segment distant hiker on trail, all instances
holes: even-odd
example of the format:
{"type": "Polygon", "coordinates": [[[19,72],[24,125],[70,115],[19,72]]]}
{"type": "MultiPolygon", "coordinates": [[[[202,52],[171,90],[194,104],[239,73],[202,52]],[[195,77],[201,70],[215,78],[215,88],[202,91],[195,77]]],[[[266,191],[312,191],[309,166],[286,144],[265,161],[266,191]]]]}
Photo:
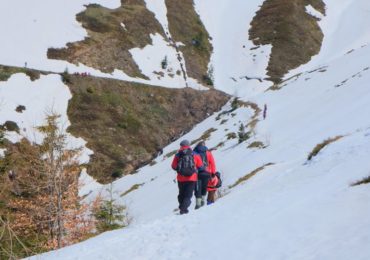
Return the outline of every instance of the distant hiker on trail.
{"type": "Polygon", "coordinates": [[[208,194],[207,201],[207,205],[213,204],[215,202],[216,198],[216,192],[218,188],[222,186],[221,176],[219,172],[214,173],[216,174],[212,174],[209,180],[207,188],[208,194]]]}
{"type": "Polygon", "coordinates": [[[180,214],[188,214],[188,208],[191,203],[191,199],[196,185],[198,168],[202,168],[202,161],[200,157],[194,153],[190,146],[190,142],[187,140],[183,140],[180,144],[180,148],[177,154],[175,155],[171,165],[173,170],[177,171],[177,178],[179,191],[178,198],[180,214]]]}
{"type": "Polygon", "coordinates": [[[197,145],[194,150],[195,153],[199,155],[202,160],[202,162],[203,166],[199,169],[198,174],[198,179],[195,191],[196,201],[196,205],[195,209],[199,209],[201,207],[205,205],[207,192],[207,188],[208,182],[211,176],[211,175],[215,174],[216,170],[216,168],[214,158],[212,154],[208,149],[206,146],[204,141],[200,141],[197,145]]]}
{"type": "Polygon", "coordinates": [[[267,106],[265,103],[263,113],[263,118],[265,121],[267,114],[267,106]]]}

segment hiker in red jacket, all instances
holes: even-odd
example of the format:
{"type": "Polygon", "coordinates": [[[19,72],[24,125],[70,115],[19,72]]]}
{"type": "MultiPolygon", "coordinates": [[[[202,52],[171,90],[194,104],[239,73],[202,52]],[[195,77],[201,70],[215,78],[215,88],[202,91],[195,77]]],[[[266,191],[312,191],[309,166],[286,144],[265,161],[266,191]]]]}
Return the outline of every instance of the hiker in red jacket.
{"type": "Polygon", "coordinates": [[[208,182],[211,176],[211,175],[215,174],[216,170],[216,167],[213,155],[212,154],[208,149],[206,146],[204,141],[200,141],[197,145],[194,150],[194,152],[198,155],[199,155],[202,160],[203,167],[200,168],[198,172],[198,179],[195,191],[196,201],[196,205],[195,209],[197,209],[205,205],[206,198],[207,192],[207,188],[208,182]]]}
{"type": "MultiPolygon", "coordinates": [[[[207,200],[207,205],[213,204],[215,202],[216,198],[217,186],[218,188],[221,184],[221,181],[217,175],[216,174],[212,174],[209,180],[207,188],[208,195],[207,200]]],[[[221,175],[217,172],[219,175],[219,176],[221,175]]]]}
{"type": "Polygon", "coordinates": [[[180,144],[180,148],[178,152],[174,157],[172,163],[172,167],[177,173],[177,178],[179,190],[178,198],[180,214],[184,214],[188,213],[188,208],[191,203],[191,198],[195,189],[196,184],[198,177],[197,175],[198,169],[202,167],[202,161],[200,157],[194,153],[190,146],[190,142],[187,140],[183,140],[180,144]]]}

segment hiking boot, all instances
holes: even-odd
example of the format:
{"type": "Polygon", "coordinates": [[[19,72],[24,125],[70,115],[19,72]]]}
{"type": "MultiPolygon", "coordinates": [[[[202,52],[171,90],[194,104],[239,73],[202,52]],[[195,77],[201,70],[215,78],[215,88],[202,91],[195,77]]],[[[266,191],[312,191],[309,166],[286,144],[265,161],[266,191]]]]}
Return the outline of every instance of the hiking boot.
{"type": "Polygon", "coordinates": [[[204,206],[206,203],[206,196],[202,196],[201,202],[201,206],[204,206]]]}
{"type": "Polygon", "coordinates": [[[186,208],[186,210],[180,210],[180,215],[187,214],[189,212],[186,208]]]}
{"type": "Polygon", "coordinates": [[[202,205],[203,207],[202,203],[202,199],[200,198],[196,198],[196,204],[195,209],[199,209],[202,205]]]}

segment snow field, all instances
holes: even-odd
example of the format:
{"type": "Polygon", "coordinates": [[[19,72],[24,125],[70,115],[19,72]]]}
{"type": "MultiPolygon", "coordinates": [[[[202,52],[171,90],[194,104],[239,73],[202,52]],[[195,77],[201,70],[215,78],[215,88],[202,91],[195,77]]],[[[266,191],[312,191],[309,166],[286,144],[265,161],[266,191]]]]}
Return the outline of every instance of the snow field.
{"type": "MultiPolygon", "coordinates": [[[[224,141],[224,146],[213,152],[218,170],[223,172],[225,195],[213,205],[194,212],[192,203],[188,216],[171,216],[177,205],[177,187],[173,181],[175,174],[170,168],[172,157],[164,158],[166,154],[178,148],[179,140],[165,148],[163,155],[158,157],[155,165],[142,168],[138,174],[122,178],[114,183],[117,200],[127,205],[134,222],[129,228],[108,233],[71,247],[42,255],[39,259],[100,259],[118,259],[122,257],[137,259],[347,259],[367,259],[370,255],[367,245],[370,237],[365,227],[369,225],[370,208],[368,202],[370,195],[368,185],[350,186],[354,182],[370,175],[368,156],[370,149],[370,123],[368,119],[370,94],[367,87],[370,79],[369,60],[370,47],[366,46],[325,64],[325,68],[316,71],[306,72],[292,79],[280,91],[268,91],[251,99],[262,108],[264,103],[268,105],[266,121],[259,117],[254,136],[246,142],[238,145],[236,139],[226,140],[227,132],[237,132],[240,123],[250,121],[255,111],[249,108],[240,108],[231,114],[221,116],[217,121],[218,113],[211,116],[182,138],[192,141],[211,128],[217,128],[206,142],[210,148],[224,141]],[[343,134],[343,138],[323,148],[310,162],[307,157],[314,147],[328,138],[343,134]],[[254,177],[232,189],[228,188],[240,178],[268,163],[275,163],[258,172],[254,177]],[[269,145],[264,149],[247,149],[248,144],[258,139],[269,145]],[[121,197],[133,184],[144,184],[136,190],[121,197]],[[194,243],[194,241],[208,241],[216,243],[194,243]],[[118,249],[123,243],[127,247],[118,249]],[[229,120],[221,125],[222,119],[229,120]],[[94,248],[91,253],[88,248],[94,248]]],[[[87,199],[93,198],[103,187],[92,193],[87,199]]],[[[230,103],[221,110],[230,110],[230,103]]]]}
{"type": "Polygon", "coordinates": [[[252,19],[264,0],[253,0],[249,1],[237,0],[232,2],[225,0],[195,0],[195,7],[212,38],[211,42],[214,48],[214,52],[211,58],[211,64],[214,69],[215,84],[216,88],[236,96],[243,97],[250,97],[262,92],[272,84],[270,82],[254,80],[246,80],[245,77],[264,79],[266,76],[266,70],[270,55],[271,50],[271,46],[263,46],[253,50],[254,45],[249,39],[248,32],[252,19]]]}
{"type": "MultiPolygon", "coordinates": [[[[243,1],[209,0],[195,1],[196,8],[210,33],[214,50],[212,58],[217,88],[258,104],[261,109],[267,103],[267,118],[258,122],[253,137],[240,145],[236,139],[227,140],[227,133],[238,131],[239,125],[248,123],[255,112],[249,108],[241,108],[216,120],[218,113],[212,115],[179,140],[166,147],[153,166],[145,166],[136,174],[125,177],[114,182],[114,193],[117,201],[126,205],[133,220],[132,225],[124,229],[105,233],[79,244],[31,258],[36,259],[272,259],[370,259],[370,235],[366,228],[370,223],[370,185],[350,186],[354,182],[370,175],[369,165],[370,139],[369,103],[370,59],[369,3],[365,0],[343,0],[340,5],[333,0],[325,0],[328,14],[319,22],[325,36],[321,52],[308,63],[289,73],[286,78],[297,74],[278,91],[265,91],[270,84],[256,80],[246,81],[242,76],[265,78],[270,46],[251,50],[253,45],[248,39],[249,24],[262,0],[243,1]],[[216,129],[205,142],[210,148],[224,142],[214,153],[217,168],[223,173],[225,195],[214,204],[194,212],[192,203],[189,215],[176,216],[173,211],[177,206],[177,184],[173,182],[175,174],[170,167],[172,157],[164,156],[177,149],[182,139],[195,140],[212,127],[216,129]],[[326,139],[343,134],[343,138],[325,147],[310,162],[307,157],[314,147],[326,139]],[[273,163],[245,182],[230,190],[229,185],[266,163],[273,163]],[[254,141],[262,141],[267,147],[263,149],[247,149],[248,145],[254,141]],[[133,185],[142,185],[137,189],[124,195],[133,185]]],[[[66,104],[70,96],[68,89],[58,79],[58,75],[43,76],[33,83],[25,75],[17,74],[0,84],[0,95],[7,103],[1,107],[0,122],[15,117],[24,134],[31,134],[30,129],[44,119],[32,116],[51,104],[58,108],[66,119],[66,104]],[[28,109],[23,114],[17,114],[14,110],[21,100],[28,109]],[[54,93],[59,93],[57,104],[52,103],[54,93]],[[46,88],[50,84],[54,89],[46,88]],[[43,91],[35,91],[36,87],[43,91]]],[[[161,57],[168,52],[172,67],[173,50],[163,51],[168,47],[164,39],[154,34],[154,46],[131,50],[144,73],[154,82],[153,68],[159,68],[161,57]]],[[[50,61],[40,62],[41,52],[20,53],[19,59],[8,61],[22,67],[26,57],[40,67],[64,70],[66,63],[50,61]]],[[[105,194],[107,186],[101,186],[86,178],[86,185],[81,193],[90,194],[85,200],[90,201],[99,193],[105,194]]],[[[153,11],[160,22],[166,28],[164,1],[147,1],[148,8],[153,11]]],[[[125,78],[124,73],[116,71],[111,77],[125,78]]],[[[0,61],[5,60],[6,52],[0,50],[0,61]]],[[[11,29],[8,35],[18,35],[19,31],[11,29]]],[[[60,44],[65,44],[66,38],[61,36],[60,44]]],[[[229,103],[221,111],[230,110],[229,103]]],[[[167,76],[162,83],[169,82],[167,76]]],[[[49,47],[42,46],[43,52],[49,47]]],[[[9,42],[15,41],[15,36],[9,42]]]]}

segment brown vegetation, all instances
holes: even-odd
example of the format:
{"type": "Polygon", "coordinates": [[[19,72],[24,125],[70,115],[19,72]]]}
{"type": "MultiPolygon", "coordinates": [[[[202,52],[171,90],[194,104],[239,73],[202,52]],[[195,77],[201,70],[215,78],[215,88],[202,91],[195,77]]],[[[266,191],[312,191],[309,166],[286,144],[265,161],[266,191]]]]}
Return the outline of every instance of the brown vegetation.
{"type": "Polygon", "coordinates": [[[32,81],[36,80],[40,78],[40,74],[47,74],[46,72],[25,68],[9,66],[0,65],[0,81],[7,81],[13,74],[20,73],[24,73],[28,76],[29,76],[32,81]]]}
{"type": "Polygon", "coordinates": [[[263,4],[261,8],[256,14],[251,24],[250,32],[250,38],[256,46],[271,44],[272,50],[267,70],[267,74],[274,83],[279,83],[281,79],[288,71],[308,62],[312,56],[316,55],[320,50],[323,38],[323,34],[318,24],[318,19],[307,13],[305,7],[309,4],[325,15],[325,3],[321,0],[266,0],[263,4]]]}
{"type": "Polygon", "coordinates": [[[86,216],[88,206],[83,204],[78,196],[78,179],[80,168],[77,159],[80,149],[66,149],[65,135],[59,132],[57,125],[58,115],[49,115],[46,124],[37,129],[46,135],[42,145],[33,144],[24,139],[15,144],[8,144],[5,156],[0,162],[1,167],[0,200],[0,234],[6,235],[0,240],[0,258],[15,259],[78,242],[88,237],[94,231],[94,221],[86,216]]]}
{"type": "Polygon", "coordinates": [[[342,138],[343,136],[339,135],[341,136],[332,137],[334,138],[329,138],[325,140],[321,143],[317,144],[313,149],[308,156],[307,160],[310,160],[318,154],[323,148],[332,143],[342,138]]]}
{"type": "Polygon", "coordinates": [[[182,43],[186,46],[180,46],[179,49],[184,54],[186,69],[188,76],[196,79],[208,85],[212,85],[212,75],[209,75],[208,70],[208,66],[212,50],[212,46],[209,40],[209,35],[198,15],[195,10],[193,0],[167,0],[165,1],[167,8],[167,15],[169,23],[169,30],[173,38],[173,41],[182,43]]]}
{"type": "Polygon", "coordinates": [[[153,87],[123,81],[71,75],[70,88],[73,94],[69,104],[68,115],[72,124],[69,130],[72,134],[83,138],[88,142],[87,146],[94,151],[88,169],[89,173],[101,182],[109,182],[113,173],[120,169],[125,174],[132,173],[139,167],[149,162],[161,148],[173,141],[209,115],[218,110],[227,102],[228,96],[220,92],[212,90],[208,91],[198,91],[189,88],[181,89],[172,89],[157,87],[153,87]]]}
{"type": "Polygon", "coordinates": [[[251,178],[264,169],[269,166],[274,165],[274,163],[268,163],[264,165],[258,168],[257,168],[251,172],[242,177],[237,180],[234,184],[228,186],[230,187],[227,188],[231,189],[245,182],[251,178]]]}
{"type": "Polygon", "coordinates": [[[133,77],[140,77],[145,78],[130,54],[129,50],[136,47],[142,48],[152,43],[150,34],[159,33],[164,36],[163,30],[159,23],[151,12],[147,9],[143,0],[132,0],[123,2],[121,7],[112,10],[96,4],[92,4],[88,5],[86,10],[77,15],[77,19],[88,32],[88,37],[81,41],[73,43],[68,43],[66,48],[59,49],[49,48],[47,58],[65,60],[75,64],[81,63],[99,69],[104,72],[110,73],[117,69],[122,70],[127,74],[133,77]],[[124,29],[121,24],[124,24],[124,29]]]}

